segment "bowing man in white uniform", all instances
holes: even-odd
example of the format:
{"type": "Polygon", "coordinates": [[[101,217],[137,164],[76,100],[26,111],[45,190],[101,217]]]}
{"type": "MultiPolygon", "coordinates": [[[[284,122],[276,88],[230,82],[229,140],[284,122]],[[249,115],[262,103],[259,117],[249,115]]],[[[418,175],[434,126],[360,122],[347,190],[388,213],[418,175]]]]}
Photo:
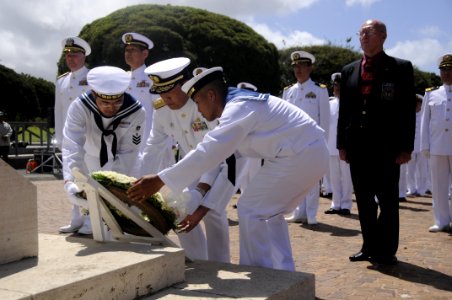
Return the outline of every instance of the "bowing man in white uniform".
{"type": "Polygon", "coordinates": [[[331,77],[333,85],[333,92],[334,96],[330,101],[330,122],[328,142],[329,158],[329,162],[330,178],[332,190],[332,201],[330,209],[326,210],[324,214],[331,214],[350,215],[350,211],[352,207],[352,198],[353,188],[349,164],[339,158],[339,152],[336,147],[337,135],[337,126],[339,111],[340,85],[341,79],[341,73],[334,73],[331,77]]]}
{"type": "MultiPolygon", "coordinates": [[[[203,72],[185,83],[182,88],[195,102],[203,116],[209,121],[219,118],[219,125],[207,133],[201,143],[174,166],[161,171],[156,175],[147,175],[138,180],[128,191],[129,197],[135,201],[139,201],[166,185],[173,191],[181,191],[189,184],[233,154],[239,156],[265,159],[265,163],[251,181],[238,202],[238,210],[240,234],[240,264],[287,270],[295,270],[287,224],[283,215],[291,212],[327,170],[328,154],[323,131],[307,114],[293,105],[276,97],[247,90],[227,87],[221,67],[215,67],[203,72]]],[[[189,231],[196,227],[209,208],[201,205],[181,222],[182,230],[189,231]]]]}
{"type": "MultiPolygon", "coordinates": [[[[65,182],[65,188],[72,203],[88,208],[87,201],[73,195],[81,191],[76,185],[71,171],[75,166],[82,172],[86,174],[99,170],[106,170],[129,174],[137,159],[141,143],[145,119],[145,112],[140,103],[131,96],[125,92],[130,82],[130,75],[122,69],[108,66],[93,68],[87,75],[88,83],[92,90],[84,93],[70,105],[63,133],[63,174],[65,182]]],[[[77,232],[83,234],[91,234],[91,224],[86,216],[83,225],[77,232]]]]}
{"type": "MultiPolygon", "coordinates": [[[[313,69],[313,65],[315,62],[315,57],[310,53],[303,51],[295,51],[290,54],[297,82],[284,90],[282,98],[302,109],[306,113],[324,130],[324,137],[327,141],[330,122],[329,121],[330,116],[329,109],[329,97],[327,89],[325,85],[316,83],[310,79],[310,75],[313,69]]],[[[317,224],[316,217],[319,205],[320,181],[306,196],[305,201],[302,201],[298,207],[294,210],[292,215],[287,218],[288,222],[306,222],[311,225],[317,224]]]]}
{"type": "Polygon", "coordinates": [[[425,156],[430,157],[430,162],[432,186],[433,210],[435,224],[429,228],[429,232],[435,232],[448,230],[452,222],[452,212],[451,201],[449,201],[449,180],[452,175],[452,54],[445,54],[439,60],[440,75],[443,85],[439,87],[431,88],[427,89],[423,99],[423,103],[421,125],[421,151],[425,156]]]}
{"type": "MultiPolygon", "coordinates": [[[[89,90],[86,76],[89,70],[85,65],[86,58],[91,52],[90,45],[84,40],[78,37],[69,37],[62,40],[62,45],[65,58],[65,62],[70,71],[63,74],[58,77],[55,84],[55,98],[54,111],[55,129],[54,142],[56,147],[62,149],[63,133],[63,129],[70,104],[83,93],[89,90]]],[[[69,224],[59,228],[59,232],[64,233],[70,233],[78,231],[82,227],[83,223],[84,217],[81,213],[78,205],[73,205],[71,211],[71,220],[69,224]]]]}
{"type": "MultiPolygon", "coordinates": [[[[150,173],[156,173],[162,170],[159,165],[164,147],[169,136],[178,143],[182,157],[196,148],[197,144],[202,141],[206,133],[211,130],[218,124],[217,120],[207,121],[198,110],[196,105],[181,89],[182,84],[192,77],[190,68],[190,59],[183,57],[179,57],[161,61],[149,66],[145,71],[154,82],[151,88],[150,92],[154,94],[160,94],[160,98],[154,101],[154,119],[151,133],[139,163],[141,167],[141,176],[150,173]]],[[[177,234],[181,244],[189,258],[194,259],[209,260],[223,262],[230,262],[229,237],[229,230],[226,209],[217,210],[211,209],[204,219],[205,235],[201,226],[197,226],[194,230],[187,233],[183,232],[177,234]]],[[[187,185],[184,193],[189,201],[186,209],[188,214],[192,214],[197,207],[202,204],[208,207],[213,207],[208,202],[214,200],[228,203],[236,189],[229,189],[230,193],[212,195],[207,193],[218,176],[220,168],[216,165],[211,172],[206,172],[187,185]]],[[[227,188],[227,178],[224,183],[227,188]]]]}

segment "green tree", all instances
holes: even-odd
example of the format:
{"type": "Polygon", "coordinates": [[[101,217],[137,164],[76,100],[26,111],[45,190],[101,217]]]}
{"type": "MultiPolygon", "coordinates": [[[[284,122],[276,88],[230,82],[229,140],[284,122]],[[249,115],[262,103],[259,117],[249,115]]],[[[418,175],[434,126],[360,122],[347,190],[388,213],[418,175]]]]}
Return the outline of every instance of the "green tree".
{"type": "MultiPolygon", "coordinates": [[[[171,57],[185,56],[191,59],[193,68],[199,66],[207,67],[222,66],[230,85],[234,85],[241,81],[247,81],[256,85],[261,91],[275,93],[280,89],[279,75],[278,52],[275,46],[267,41],[248,26],[243,23],[228,17],[203,10],[186,7],[166,5],[145,5],[133,6],[121,9],[105,17],[86,25],[79,35],[90,43],[92,51],[87,60],[90,67],[94,67],[102,65],[112,65],[127,69],[124,59],[121,37],[124,33],[132,31],[146,35],[154,42],[154,46],[146,63],[150,64],[171,57]]],[[[60,59],[59,68],[60,74],[65,70],[60,59]]]]}
{"type": "Polygon", "coordinates": [[[54,87],[52,83],[24,74],[17,74],[15,71],[4,66],[0,65],[0,88],[5,95],[11,95],[0,103],[0,110],[7,112],[8,120],[17,121],[31,121],[39,117],[45,117],[46,113],[43,105],[48,105],[53,106],[53,101],[50,105],[49,99],[53,99],[54,91],[54,87]]]}

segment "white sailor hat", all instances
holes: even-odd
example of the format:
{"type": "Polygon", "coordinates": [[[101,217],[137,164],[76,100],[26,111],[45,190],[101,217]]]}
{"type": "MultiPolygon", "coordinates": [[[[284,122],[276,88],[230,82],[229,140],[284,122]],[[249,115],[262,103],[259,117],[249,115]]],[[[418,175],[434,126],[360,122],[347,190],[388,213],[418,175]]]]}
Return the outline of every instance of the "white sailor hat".
{"type": "Polygon", "coordinates": [[[333,73],[331,76],[331,81],[334,82],[340,82],[341,80],[341,73],[339,72],[335,72],[337,73],[333,73]]]}
{"type": "Polygon", "coordinates": [[[246,82],[241,82],[237,84],[237,88],[248,89],[248,90],[257,91],[257,87],[254,85],[250,83],[246,82]]]}
{"type": "Polygon", "coordinates": [[[150,94],[159,94],[168,92],[174,88],[179,82],[185,81],[192,77],[190,72],[188,71],[188,67],[191,62],[189,58],[183,57],[178,57],[161,61],[153,64],[145,69],[144,71],[149,77],[153,82],[153,84],[150,89],[150,94]]]}
{"type": "Polygon", "coordinates": [[[306,63],[314,64],[315,62],[315,58],[312,54],[305,51],[295,51],[291,53],[292,66],[293,65],[301,63],[306,63]]]}
{"type": "Polygon", "coordinates": [[[194,69],[192,73],[193,73],[193,76],[195,76],[208,69],[203,67],[202,67],[198,67],[194,69]]]}
{"type": "Polygon", "coordinates": [[[88,56],[91,52],[91,48],[89,44],[84,40],[78,37],[69,37],[62,40],[63,53],[64,52],[81,52],[85,54],[85,56],[88,56]]]}
{"type": "Polygon", "coordinates": [[[183,84],[182,88],[183,92],[187,94],[192,100],[196,93],[209,83],[217,79],[221,79],[224,81],[223,67],[214,67],[208,69],[204,71],[192,78],[190,80],[183,84]]]}
{"type": "Polygon", "coordinates": [[[148,38],[145,36],[141,34],[132,32],[130,32],[123,34],[122,39],[122,40],[125,45],[138,45],[143,47],[147,49],[152,49],[154,45],[152,41],[148,38]]]}
{"type": "Polygon", "coordinates": [[[97,96],[105,100],[116,100],[120,98],[124,93],[128,87],[130,83],[131,79],[131,75],[127,72],[120,68],[111,66],[100,66],[102,67],[97,67],[90,70],[87,75],[87,81],[89,85],[96,95],[97,96]]]}
{"type": "Polygon", "coordinates": [[[438,59],[438,65],[441,70],[441,68],[452,67],[452,54],[446,54],[442,56],[438,59]]]}

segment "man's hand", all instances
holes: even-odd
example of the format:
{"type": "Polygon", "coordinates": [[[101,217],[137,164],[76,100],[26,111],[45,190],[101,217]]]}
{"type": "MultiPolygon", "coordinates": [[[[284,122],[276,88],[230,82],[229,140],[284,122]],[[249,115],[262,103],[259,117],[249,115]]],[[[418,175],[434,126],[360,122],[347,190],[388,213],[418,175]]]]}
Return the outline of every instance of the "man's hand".
{"type": "Polygon", "coordinates": [[[132,187],[129,188],[127,192],[128,197],[133,201],[138,202],[142,202],[160,190],[164,186],[164,182],[160,178],[158,175],[151,174],[144,176],[139,179],[133,183],[132,187]]]}
{"type": "Polygon", "coordinates": [[[339,149],[339,154],[340,160],[342,160],[348,163],[349,163],[349,161],[347,157],[347,153],[345,149],[339,149]]]}
{"type": "Polygon", "coordinates": [[[189,232],[199,224],[199,223],[209,210],[209,208],[203,206],[199,206],[192,215],[187,215],[187,217],[178,224],[178,231],[181,232],[189,232]]]}
{"type": "Polygon", "coordinates": [[[411,157],[411,153],[406,152],[402,152],[397,156],[396,161],[396,163],[400,165],[403,164],[408,163],[410,161],[411,157]]]}

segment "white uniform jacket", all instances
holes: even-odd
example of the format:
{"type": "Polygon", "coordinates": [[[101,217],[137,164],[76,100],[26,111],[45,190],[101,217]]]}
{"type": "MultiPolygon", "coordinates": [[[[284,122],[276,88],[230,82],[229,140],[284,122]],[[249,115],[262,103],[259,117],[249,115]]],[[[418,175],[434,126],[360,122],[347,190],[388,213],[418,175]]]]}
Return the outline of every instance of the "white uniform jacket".
{"type": "Polygon", "coordinates": [[[82,94],[90,89],[88,85],[86,77],[89,69],[84,66],[82,68],[74,72],[68,72],[58,77],[55,84],[55,100],[54,109],[55,131],[55,135],[56,145],[61,148],[63,137],[63,129],[70,104],[82,94]]]}
{"type": "Polygon", "coordinates": [[[337,131],[337,126],[339,110],[339,100],[337,97],[333,97],[329,102],[330,112],[330,121],[328,135],[328,139],[327,144],[330,156],[338,156],[339,152],[337,148],[336,149],[337,131]]]}
{"type": "MultiPolygon", "coordinates": [[[[139,163],[141,169],[140,176],[161,171],[161,160],[164,155],[163,149],[167,144],[169,136],[179,143],[179,149],[184,155],[194,149],[203,139],[206,133],[216,127],[218,123],[216,120],[211,122],[207,121],[199,112],[195,103],[190,98],[183,107],[177,110],[172,110],[164,104],[163,100],[161,99],[155,101],[158,108],[155,110],[152,130],[139,163]]],[[[224,202],[229,202],[232,195],[227,192],[230,190],[225,189],[220,176],[218,184],[221,191],[221,195],[217,194],[208,193],[202,201],[203,205],[213,209],[217,208],[209,204],[213,197],[223,198],[224,202]]],[[[200,175],[200,178],[195,178],[187,186],[187,187],[195,183],[200,182],[206,183],[212,186],[220,171],[220,167],[216,165],[213,169],[200,175]]]]}
{"type": "Polygon", "coordinates": [[[174,191],[181,191],[195,179],[199,177],[206,171],[212,169],[234,153],[239,157],[250,157],[264,159],[272,159],[278,157],[289,157],[300,152],[307,146],[323,137],[324,131],[303,111],[281,99],[267,94],[266,95],[234,88],[230,88],[228,93],[227,100],[224,110],[219,120],[219,125],[206,134],[202,142],[197,145],[196,149],[187,154],[184,158],[175,165],[160,172],[158,174],[168,187],[174,191]]]}
{"type": "MultiPolygon", "coordinates": [[[[127,92],[139,101],[145,110],[146,114],[146,121],[145,128],[143,132],[143,141],[146,141],[149,135],[150,131],[152,127],[152,122],[154,110],[152,104],[153,100],[157,99],[159,96],[155,94],[151,94],[149,91],[152,85],[152,81],[144,72],[146,66],[142,64],[142,66],[132,71],[131,72],[131,80],[127,92]]],[[[144,148],[144,142],[142,146],[144,148]]]]}
{"type": "Polygon", "coordinates": [[[421,151],[428,150],[433,155],[452,155],[452,85],[444,85],[436,89],[427,89],[423,101],[421,125],[421,151]]]}
{"type": "Polygon", "coordinates": [[[108,161],[102,168],[100,162],[100,154],[102,139],[102,132],[96,123],[94,109],[96,109],[95,102],[89,102],[93,105],[89,108],[82,100],[87,98],[93,99],[92,93],[90,92],[84,94],[70,105],[68,115],[63,132],[64,137],[63,142],[63,174],[65,180],[74,180],[71,172],[72,168],[76,167],[86,174],[98,170],[109,170],[119,172],[125,174],[129,174],[135,163],[139,153],[145,119],[145,111],[137,101],[126,93],[124,103],[120,111],[113,117],[109,118],[101,117],[104,129],[112,129],[114,120],[118,120],[119,123],[114,131],[117,141],[117,149],[116,154],[113,158],[112,150],[112,146],[114,138],[112,134],[103,137],[107,147],[108,161]]]}
{"type": "Polygon", "coordinates": [[[325,130],[325,139],[327,139],[330,122],[329,121],[330,116],[329,109],[329,97],[327,89],[324,85],[318,85],[310,79],[303,83],[298,82],[289,87],[284,90],[282,98],[295,105],[307,113],[321,128],[325,130]]]}

